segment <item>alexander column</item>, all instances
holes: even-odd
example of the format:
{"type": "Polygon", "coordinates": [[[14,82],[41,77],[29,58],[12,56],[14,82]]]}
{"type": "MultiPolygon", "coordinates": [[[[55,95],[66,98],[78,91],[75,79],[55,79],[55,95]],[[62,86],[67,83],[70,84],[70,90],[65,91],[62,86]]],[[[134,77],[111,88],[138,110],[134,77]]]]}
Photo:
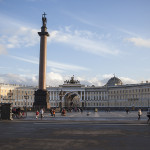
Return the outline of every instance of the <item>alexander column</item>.
{"type": "Polygon", "coordinates": [[[46,15],[44,11],[44,14],[42,14],[42,23],[43,23],[41,28],[41,32],[38,32],[38,33],[40,37],[40,53],[39,70],[39,87],[37,91],[35,91],[35,97],[34,108],[40,108],[38,109],[42,108],[46,108],[46,109],[50,108],[49,98],[49,94],[47,90],[46,89],[46,68],[47,52],[47,36],[49,36],[49,32],[48,34],[46,25],[47,21],[47,18],[44,16],[46,15]]]}

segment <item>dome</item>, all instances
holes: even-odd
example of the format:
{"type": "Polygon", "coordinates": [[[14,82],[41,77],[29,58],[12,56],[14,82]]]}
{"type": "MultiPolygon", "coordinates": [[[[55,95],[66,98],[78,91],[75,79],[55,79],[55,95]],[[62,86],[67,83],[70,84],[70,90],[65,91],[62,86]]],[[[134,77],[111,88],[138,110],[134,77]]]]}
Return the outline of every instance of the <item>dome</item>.
{"type": "Polygon", "coordinates": [[[121,80],[118,78],[114,76],[115,77],[113,77],[110,79],[108,81],[106,85],[108,86],[112,86],[121,85],[123,84],[121,80]]]}

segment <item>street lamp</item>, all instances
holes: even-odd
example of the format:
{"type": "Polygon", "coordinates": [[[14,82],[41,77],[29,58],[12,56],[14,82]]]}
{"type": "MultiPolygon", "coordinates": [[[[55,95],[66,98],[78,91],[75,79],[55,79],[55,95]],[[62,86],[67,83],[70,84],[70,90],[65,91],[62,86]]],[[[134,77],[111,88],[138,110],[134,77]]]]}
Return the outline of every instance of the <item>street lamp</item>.
{"type": "Polygon", "coordinates": [[[10,98],[9,100],[8,98],[9,101],[10,103],[11,101],[11,97],[13,96],[13,94],[11,90],[10,91],[7,95],[9,96],[7,97],[10,98]]]}
{"type": "Polygon", "coordinates": [[[29,98],[29,97],[26,92],[26,95],[24,97],[26,100],[26,118],[27,116],[27,101],[29,98]]]}
{"type": "Polygon", "coordinates": [[[3,96],[1,94],[1,98],[0,96],[1,100],[0,103],[2,103],[2,100],[3,96]]]}
{"type": "Polygon", "coordinates": [[[107,98],[106,96],[107,100],[107,107],[109,107],[105,110],[110,111],[109,102],[109,96],[108,85],[106,85],[106,94],[107,98]]]}
{"type": "Polygon", "coordinates": [[[60,105],[60,109],[62,109],[62,101],[63,95],[63,91],[61,90],[59,94],[60,102],[61,100],[60,105]]]}

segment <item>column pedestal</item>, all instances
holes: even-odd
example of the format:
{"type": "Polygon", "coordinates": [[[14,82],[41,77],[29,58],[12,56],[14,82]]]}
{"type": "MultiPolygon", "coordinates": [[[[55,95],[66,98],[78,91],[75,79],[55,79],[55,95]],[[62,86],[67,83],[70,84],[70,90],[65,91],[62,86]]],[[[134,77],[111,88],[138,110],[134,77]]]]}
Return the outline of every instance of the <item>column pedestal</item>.
{"type": "Polygon", "coordinates": [[[37,89],[39,90],[35,91],[35,95],[34,93],[35,97],[35,101],[33,107],[35,108],[33,109],[37,109],[40,110],[41,108],[50,109],[49,96],[50,95],[48,91],[46,90],[37,89]]]}

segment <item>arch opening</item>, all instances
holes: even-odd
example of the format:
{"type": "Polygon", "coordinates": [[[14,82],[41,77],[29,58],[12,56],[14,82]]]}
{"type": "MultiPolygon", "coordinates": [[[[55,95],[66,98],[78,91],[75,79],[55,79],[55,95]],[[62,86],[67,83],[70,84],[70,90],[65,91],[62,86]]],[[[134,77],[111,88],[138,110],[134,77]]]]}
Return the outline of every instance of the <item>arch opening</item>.
{"type": "Polygon", "coordinates": [[[70,108],[75,108],[80,107],[80,98],[78,94],[73,92],[69,92],[71,93],[67,93],[64,97],[64,103],[65,101],[64,105],[65,103],[65,108],[69,109],[70,108]]]}

